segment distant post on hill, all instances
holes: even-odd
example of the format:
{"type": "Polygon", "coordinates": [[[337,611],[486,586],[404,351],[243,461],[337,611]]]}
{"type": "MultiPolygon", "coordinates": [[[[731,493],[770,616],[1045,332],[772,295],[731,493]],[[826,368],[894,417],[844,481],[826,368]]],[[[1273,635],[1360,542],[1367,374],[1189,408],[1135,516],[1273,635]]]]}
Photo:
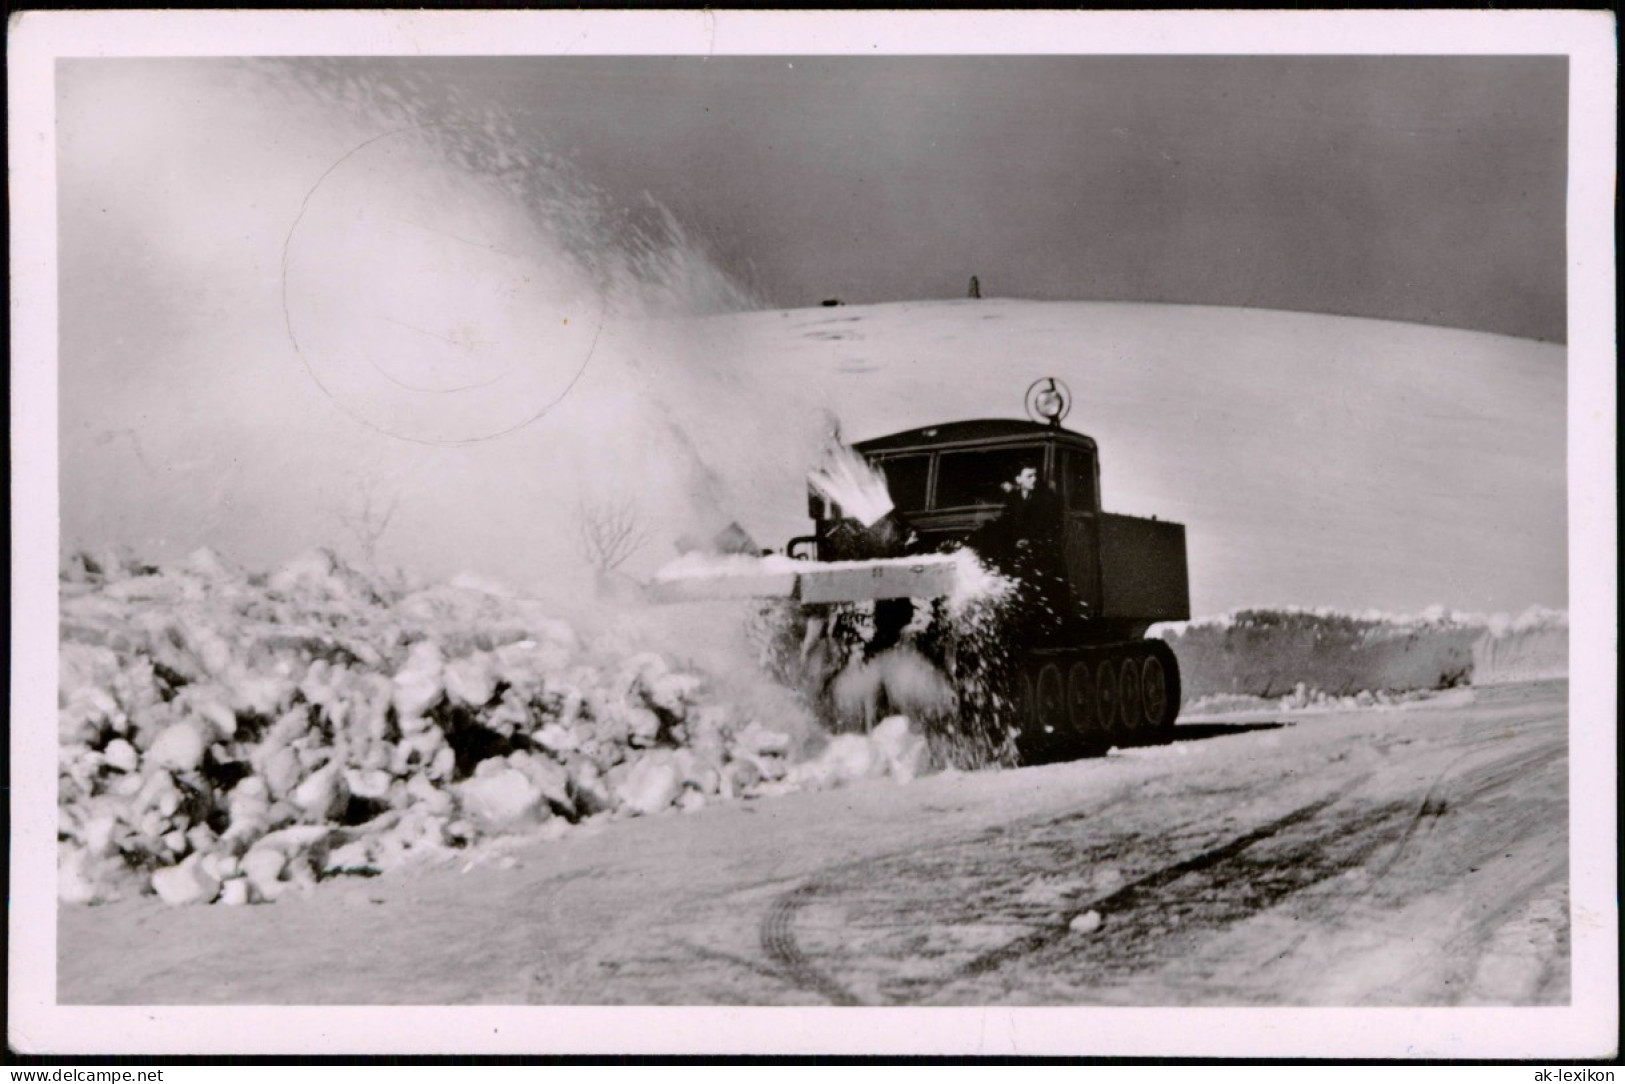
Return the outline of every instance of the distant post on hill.
{"type": "Polygon", "coordinates": [[[978,276],[972,275],[969,281],[968,294],[968,298],[973,299],[980,299],[981,295],[978,276]]]}

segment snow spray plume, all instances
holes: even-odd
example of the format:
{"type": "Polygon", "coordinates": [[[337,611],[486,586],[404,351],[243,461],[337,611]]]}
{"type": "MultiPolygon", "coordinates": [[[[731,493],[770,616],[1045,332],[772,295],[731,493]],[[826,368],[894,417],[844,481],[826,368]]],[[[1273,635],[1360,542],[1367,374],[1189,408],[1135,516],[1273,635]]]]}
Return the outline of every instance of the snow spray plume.
{"type": "Polygon", "coordinates": [[[668,330],[647,325],[650,315],[719,312],[753,305],[677,220],[653,201],[620,209],[554,153],[516,98],[490,105],[435,60],[252,59],[66,60],[59,70],[58,161],[63,330],[61,356],[63,541],[70,546],[133,545],[161,560],[206,544],[253,565],[268,565],[341,534],[323,485],[380,456],[402,507],[381,544],[380,557],[440,577],[469,568],[540,590],[537,569],[575,569],[573,522],[534,511],[575,507],[579,478],[603,492],[640,501],[658,537],[691,529],[693,479],[722,464],[713,449],[688,447],[671,434],[700,424],[674,407],[700,398],[669,393],[690,377],[668,330]],[[481,525],[476,536],[447,530],[451,523],[481,525]]]}
{"type": "Polygon", "coordinates": [[[918,600],[900,645],[868,659],[865,648],[874,633],[874,603],[866,602],[804,607],[787,600],[764,603],[750,631],[763,667],[785,686],[794,690],[826,731],[868,730],[883,714],[906,714],[926,737],[933,765],[967,770],[1018,763],[1010,731],[1012,660],[1008,655],[1010,604],[1016,593],[1015,582],[983,566],[972,551],[961,549],[956,554],[955,588],[951,596],[933,601],[918,600]]]}
{"type": "Polygon", "coordinates": [[[808,473],[809,484],[822,496],[840,507],[844,513],[866,527],[876,523],[895,508],[884,477],[850,447],[837,443],[827,446],[824,464],[808,473]]]}
{"type": "Polygon", "coordinates": [[[546,149],[547,133],[528,126],[510,105],[475,100],[452,79],[437,78],[433,62],[302,59],[265,62],[268,70],[303,87],[318,101],[347,107],[384,130],[416,130],[451,168],[495,183],[528,214],[547,236],[550,247],[594,283],[614,314],[635,317],[712,314],[761,308],[758,298],[718,267],[705,245],[653,196],[645,192],[642,206],[617,207],[566,160],[546,149]]]}
{"type": "MultiPolygon", "coordinates": [[[[525,257],[525,263],[499,267],[473,300],[496,296],[509,313],[506,320],[486,319],[484,339],[514,343],[513,358],[469,374],[457,391],[459,399],[491,401],[490,411],[517,397],[509,393],[518,373],[544,385],[517,399],[557,404],[569,392],[575,405],[573,423],[550,419],[553,430],[590,429],[571,438],[574,473],[591,491],[635,489],[645,524],[656,537],[715,529],[733,517],[717,466],[689,435],[708,421],[710,409],[684,410],[693,396],[674,394],[674,385],[691,379],[669,325],[656,330],[645,321],[740,311],[760,306],[755,296],[720,269],[705,245],[650,193],[633,206],[618,206],[563,158],[547,150],[549,136],[519,102],[476,102],[452,80],[436,78],[433,63],[302,61],[271,64],[318,101],[344,103],[376,127],[390,129],[481,189],[479,198],[462,200],[459,206],[499,204],[516,211],[479,230],[441,221],[449,212],[435,214],[440,233],[525,257]],[[637,434],[637,455],[628,464],[628,434],[637,434]],[[578,387],[590,359],[595,370],[585,389],[578,387]]],[[[440,326],[391,327],[385,331],[428,345],[458,345],[472,338],[465,314],[479,309],[464,303],[440,326]]],[[[431,402],[427,424],[443,428],[451,403],[431,402]]],[[[515,405],[516,425],[535,419],[515,405]]]]}
{"type": "Polygon", "coordinates": [[[953,718],[922,718],[933,761],[940,767],[971,769],[996,765],[1013,766],[1019,761],[1009,723],[1013,713],[1014,660],[1008,650],[1018,582],[984,565],[970,549],[957,550],[953,593],[935,605],[935,654],[944,660],[957,695],[953,718]]]}

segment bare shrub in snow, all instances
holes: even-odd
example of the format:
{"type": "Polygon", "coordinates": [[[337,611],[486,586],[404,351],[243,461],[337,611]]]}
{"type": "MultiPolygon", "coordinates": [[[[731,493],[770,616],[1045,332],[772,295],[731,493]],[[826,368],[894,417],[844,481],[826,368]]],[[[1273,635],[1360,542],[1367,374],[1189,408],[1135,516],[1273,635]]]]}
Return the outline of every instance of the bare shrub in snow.
{"type": "Polygon", "coordinates": [[[616,570],[647,543],[649,534],[637,503],[632,500],[583,499],[577,506],[577,539],[580,555],[598,575],[605,576],[616,570]]]}
{"type": "Polygon", "coordinates": [[[401,501],[399,493],[389,490],[376,466],[359,471],[347,503],[333,507],[333,515],[354,544],[357,557],[365,569],[376,570],[378,546],[398,511],[401,501]]]}

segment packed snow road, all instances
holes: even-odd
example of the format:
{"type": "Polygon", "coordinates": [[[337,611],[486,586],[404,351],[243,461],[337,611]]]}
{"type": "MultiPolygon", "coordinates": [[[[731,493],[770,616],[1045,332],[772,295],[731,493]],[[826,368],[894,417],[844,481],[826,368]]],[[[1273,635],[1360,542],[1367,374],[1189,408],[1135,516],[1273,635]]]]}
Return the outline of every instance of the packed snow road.
{"type": "Polygon", "coordinates": [[[1565,1004],[1569,999],[1567,682],[1548,682],[1449,693],[1399,709],[1186,722],[1176,743],[1073,764],[859,785],[613,824],[485,852],[463,865],[330,882],[311,895],[254,907],[168,908],[152,898],[59,910],[59,998],[63,1003],[292,1004],[312,1003],[1378,1005],[1565,1004]]]}

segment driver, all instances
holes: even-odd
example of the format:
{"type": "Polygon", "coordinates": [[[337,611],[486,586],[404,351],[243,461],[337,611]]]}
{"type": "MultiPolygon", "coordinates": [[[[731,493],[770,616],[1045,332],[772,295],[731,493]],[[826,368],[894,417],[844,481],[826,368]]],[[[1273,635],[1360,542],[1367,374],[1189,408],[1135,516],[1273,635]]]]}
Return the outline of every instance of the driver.
{"type": "Polygon", "coordinates": [[[1003,483],[1001,488],[1006,495],[1002,511],[997,517],[974,532],[966,541],[966,545],[1006,574],[1017,575],[1037,557],[1056,548],[1060,538],[1060,504],[1051,484],[1041,484],[1039,467],[1029,464],[1021,467],[1013,480],[1003,483]]]}
{"type": "Polygon", "coordinates": [[[1012,480],[1001,485],[1006,495],[1002,512],[967,538],[964,544],[991,566],[1019,582],[1018,606],[1037,622],[1050,624],[1058,617],[1061,595],[1062,506],[1051,482],[1043,480],[1038,465],[1030,464],[1022,466],[1012,480]]]}

